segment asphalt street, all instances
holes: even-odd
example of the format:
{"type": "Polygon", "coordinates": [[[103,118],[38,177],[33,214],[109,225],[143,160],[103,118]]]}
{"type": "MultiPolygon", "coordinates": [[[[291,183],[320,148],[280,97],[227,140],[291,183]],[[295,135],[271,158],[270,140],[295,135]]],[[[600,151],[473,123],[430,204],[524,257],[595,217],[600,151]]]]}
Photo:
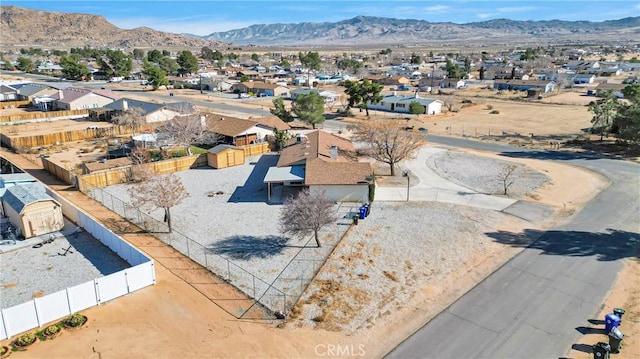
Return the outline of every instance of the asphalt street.
{"type": "Polygon", "coordinates": [[[613,183],[593,199],[565,225],[543,233],[532,230],[521,233],[497,232],[488,234],[494,241],[514,246],[523,246],[523,235],[538,239],[390,352],[387,358],[556,358],[564,356],[581,335],[578,329],[590,325],[587,319],[604,319],[594,317],[600,310],[600,306],[626,260],[635,257],[640,243],[640,165],[593,155],[583,155],[552,151],[524,149],[446,137],[428,136],[428,142],[450,146],[471,148],[501,153],[506,157],[522,157],[553,160],[587,168],[607,176],[613,183]]]}

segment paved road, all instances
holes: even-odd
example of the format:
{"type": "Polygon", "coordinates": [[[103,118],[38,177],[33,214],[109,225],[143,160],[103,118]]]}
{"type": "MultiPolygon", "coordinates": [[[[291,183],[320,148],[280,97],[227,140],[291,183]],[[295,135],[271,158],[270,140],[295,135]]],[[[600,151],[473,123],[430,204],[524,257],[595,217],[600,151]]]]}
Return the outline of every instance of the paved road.
{"type": "MultiPolygon", "coordinates": [[[[523,157],[555,160],[591,169],[603,174],[612,180],[612,184],[589,203],[567,224],[544,233],[527,230],[526,235],[540,238],[441,313],[388,354],[388,358],[557,358],[563,356],[581,335],[576,329],[590,325],[587,321],[599,312],[600,306],[626,259],[634,257],[640,244],[640,165],[604,158],[547,151],[538,151],[450,138],[429,136],[428,141],[446,145],[501,152],[506,156],[523,157]]],[[[523,236],[516,233],[490,233],[491,238],[506,245],[517,245],[523,236]]]]}

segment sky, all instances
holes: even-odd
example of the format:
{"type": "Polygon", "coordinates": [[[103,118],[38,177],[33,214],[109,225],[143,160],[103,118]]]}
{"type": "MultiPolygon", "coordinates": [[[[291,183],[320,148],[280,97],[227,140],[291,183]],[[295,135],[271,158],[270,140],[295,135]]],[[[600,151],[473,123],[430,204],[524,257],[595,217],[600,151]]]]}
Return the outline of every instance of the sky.
{"type": "Polygon", "coordinates": [[[111,23],[123,29],[145,26],[161,31],[202,35],[241,28],[256,24],[315,22],[335,22],[352,18],[359,15],[374,16],[402,19],[414,19],[440,22],[469,23],[501,18],[516,20],[550,20],[554,19],[574,21],[581,20],[597,21],[612,20],[632,16],[640,16],[640,0],[544,0],[530,1],[508,0],[489,1],[463,0],[413,0],[350,0],[334,1],[312,0],[249,1],[239,0],[233,1],[211,0],[189,1],[150,0],[142,1],[112,0],[74,0],[68,1],[54,0],[42,1],[16,0],[2,0],[1,5],[14,5],[37,10],[102,15],[111,23]]]}

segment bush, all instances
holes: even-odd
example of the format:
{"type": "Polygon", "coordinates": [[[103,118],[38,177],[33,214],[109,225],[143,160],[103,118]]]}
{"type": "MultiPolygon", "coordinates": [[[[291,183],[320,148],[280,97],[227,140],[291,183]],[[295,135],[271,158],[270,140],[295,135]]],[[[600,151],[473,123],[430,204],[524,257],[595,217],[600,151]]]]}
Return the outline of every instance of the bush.
{"type": "Polygon", "coordinates": [[[16,339],[15,344],[22,347],[30,345],[34,343],[36,339],[36,337],[35,333],[27,333],[22,335],[16,339]]]}
{"type": "Polygon", "coordinates": [[[498,114],[501,112],[497,110],[493,110],[488,113],[490,114],[498,114]]]}
{"type": "Polygon", "coordinates": [[[43,331],[44,335],[48,336],[53,335],[59,332],[60,331],[60,327],[57,325],[49,325],[51,326],[47,326],[43,331]]]}
{"type": "Polygon", "coordinates": [[[78,313],[73,314],[64,320],[64,324],[67,326],[72,327],[77,327],[81,325],[86,321],[86,317],[78,313]]]}
{"type": "Polygon", "coordinates": [[[486,107],[487,110],[492,110],[494,108],[493,105],[489,104],[487,104],[486,107]]]}

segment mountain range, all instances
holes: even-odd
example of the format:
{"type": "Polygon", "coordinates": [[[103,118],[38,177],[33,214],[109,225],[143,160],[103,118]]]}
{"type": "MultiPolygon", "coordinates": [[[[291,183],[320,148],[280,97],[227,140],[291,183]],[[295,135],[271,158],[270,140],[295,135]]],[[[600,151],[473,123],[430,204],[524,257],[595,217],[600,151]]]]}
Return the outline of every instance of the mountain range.
{"type": "Polygon", "coordinates": [[[253,25],[244,28],[201,36],[160,32],[147,27],[142,27],[129,30],[121,29],[110,23],[102,16],[85,14],[50,12],[28,9],[15,6],[0,6],[0,45],[4,48],[33,47],[43,47],[55,49],[65,49],[84,46],[118,48],[186,48],[199,49],[206,45],[212,48],[226,48],[231,44],[238,45],[309,47],[314,46],[385,46],[398,45],[407,46],[437,44],[520,45],[535,43],[622,43],[640,40],[640,16],[600,22],[578,21],[517,21],[502,19],[463,24],[417,20],[359,16],[339,22],[316,22],[265,24],[253,25]]]}
{"type": "Polygon", "coordinates": [[[502,19],[463,24],[444,22],[434,23],[422,20],[409,20],[364,16],[358,16],[351,19],[338,22],[315,22],[267,24],[254,25],[240,29],[210,34],[204,38],[239,44],[282,45],[302,44],[309,45],[350,45],[397,44],[412,45],[416,44],[474,42],[482,44],[498,44],[524,42],[548,43],[552,42],[593,41],[609,41],[624,42],[628,40],[637,41],[640,37],[640,17],[630,17],[622,19],[599,22],[579,21],[518,21],[502,19]]]}

